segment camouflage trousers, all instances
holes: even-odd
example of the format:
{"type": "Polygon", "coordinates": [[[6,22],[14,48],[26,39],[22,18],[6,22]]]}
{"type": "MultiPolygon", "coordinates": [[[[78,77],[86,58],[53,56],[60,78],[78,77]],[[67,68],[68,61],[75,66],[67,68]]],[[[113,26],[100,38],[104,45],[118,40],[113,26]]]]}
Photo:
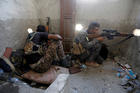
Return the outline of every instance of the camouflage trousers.
{"type": "Polygon", "coordinates": [[[100,64],[101,64],[104,59],[100,56],[100,52],[102,47],[102,44],[101,43],[98,43],[95,45],[96,46],[86,51],[89,51],[89,56],[87,61],[89,62],[93,62],[94,61],[100,64]]]}
{"type": "Polygon", "coordinates": [[[50,67],[53,61],[58,61],[64,58],[65,56],[63,48],[62,41],[52,41],[51,43],[45,51],[45,53],[43,57],[36,63],[34,65],[32,68],[34,71],[41,73],[46,72],[50,67]]]}
{"type": "Polygon", "coordinates": [[[102,47],[102,44],[101,43],[97,43],[92,47],[89,49],[84,48],[80,45],[75,43],[74,42],[72,51],[73,57],[74,58],[80,60],[80,62],[84,63],[85,62],[98,62],[96,63],[102,64],[102,63],[104,59],[100,56],[100,52],[102,47]]]}
{"type": "Polygon", "coordinates": [[[80,61],[83,62],[96,62],[100,64],[103,63],[100,61],[103,61],[102,56],[101,58],[100,53],[102,45],[103,44],[98,43],[89,49],[86,49],[85,47],[85,52],[79,55],[80,61]]]}

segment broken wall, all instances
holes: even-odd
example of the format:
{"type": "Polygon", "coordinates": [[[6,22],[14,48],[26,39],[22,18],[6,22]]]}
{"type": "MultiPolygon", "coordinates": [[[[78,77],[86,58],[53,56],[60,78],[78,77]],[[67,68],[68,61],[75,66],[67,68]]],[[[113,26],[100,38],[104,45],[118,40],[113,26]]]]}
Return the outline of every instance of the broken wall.
{"type": "Polygon", "coordinates": [[[60,31],[60,0],[34,0],[36,1],[36,5],[39,16],[39,20],[41,24],[46,25],[47,19],[46,17],[50,17],[51,21],[50,19],[50,33],[59,33],[60,31]]]}
{"type": "Polygon", "coordinates": [[[24,43],[28,33],[27,30],[28,28],[32,28],[34,31],[35,29],[39,22],[38,23],[38,19],[37,12],[35,6],[34,7],[35,1],[33,0],[0,0],[0,12],[1,10],[0,19],[0,55],[2,55],[5,49],[5,47],[11,47],[15,49],[19,48],[23,48],[24,43]]]}

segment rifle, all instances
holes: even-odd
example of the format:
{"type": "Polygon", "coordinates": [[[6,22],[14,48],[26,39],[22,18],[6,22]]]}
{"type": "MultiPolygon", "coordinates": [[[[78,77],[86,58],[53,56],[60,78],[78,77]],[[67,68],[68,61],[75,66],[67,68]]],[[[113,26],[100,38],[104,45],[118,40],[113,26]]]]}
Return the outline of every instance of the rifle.
{"type": "Polygon", "coordinates": [[[103,36],[105,36],[110,40],[114,39],[114,37],[119,37],[117,36],[124,37],[130,37],[128,38],[134,37],[134,34],[125,34],[121,33],[116,30],[109,30],[103,29],[105,30],[101,30],[104,32],[100,35],[103,36]]]}
{"type": "Polygon", "coordinates": [[[47,19],[46,25],[46,29],[48,32],[49,34],[50,28],[50,17],[46,17],[47,19]]]}
{"type": "Polygon", "coordinates": [[[135,36],[133,35],[135,34],[125,34],[121,33],[116,30],[109,30],[105,29],[101,31],[103,31],[103,34],[102,32],[101,36],[106,37],[107,37],[108,40],[111,40],[115,38],[113,37],[126,37],[126,38],[112,45],[116,45],[121,43],[135,36]]]}

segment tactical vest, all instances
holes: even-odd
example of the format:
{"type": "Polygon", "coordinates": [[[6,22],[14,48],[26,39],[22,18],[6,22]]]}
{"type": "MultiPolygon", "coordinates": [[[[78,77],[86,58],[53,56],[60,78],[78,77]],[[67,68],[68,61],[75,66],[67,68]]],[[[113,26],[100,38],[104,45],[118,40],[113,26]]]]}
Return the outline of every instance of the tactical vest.
{"type": "Polygon", "coordinates": [[[80,43],[73,42],[73,46],[72,51],[71,49],[72,54],[77,55],[83,54],[86,50],[84,49],[80,43]]]}
{"type": "Polygon", "coordinates": [[[28,54],[26,55],[36,53],[42,54],[43,53],[42,46],[43,45],[34,44],[36,43],[32,42],[32,40],[37,32],[34,32],[34,34],[33,32],[31,36],[28,36],[28,37],[25,44],[24,49],[25,54],[28,54]]]}

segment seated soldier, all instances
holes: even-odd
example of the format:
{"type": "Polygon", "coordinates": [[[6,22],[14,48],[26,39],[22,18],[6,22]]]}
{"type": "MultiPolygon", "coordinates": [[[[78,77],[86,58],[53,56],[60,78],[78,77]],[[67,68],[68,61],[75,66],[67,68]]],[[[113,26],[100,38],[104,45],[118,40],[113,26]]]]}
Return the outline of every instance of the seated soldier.
{"type": "Polygon", "coordinates": [[[104,41],[104,37],[101,37],[99,31],[100,24],[99,24],[95,22],[94,22],[90,24],[87,30],[88,31],[83,31],[79,32],[79,33],[75,38],[73,45],[72,53],[73,55],[78,57],[80,60],[81,61],[85,61],[86,63],[86,65],[95,66],[95,67],[99,66],[100,63],[101,65],[104,60],[105,58],[106,60],[108,51],[105,45],[101,43],[104,41]]]}
{"type": "Polygon", "coordinates": [[[65,59],[65,55],[63,49],[62,40],[61,42],[62,38],[60,35],[56,34],[48,34],[48,32],[46,30],[45,26],[41,25],[40,24],[37,28],[36,32],[34,32],[28,36],[27,41],[25,45],[24,49],[26,56],[25,56],[28,63],[29,61],[30,66],[34,71],[42,73],[47,71],[50,67],[53,61],[58,61],[56,62],[63,61],[65,59]],[[48,40],[50,40],[49,44],[48,41],[48,40]]]}

